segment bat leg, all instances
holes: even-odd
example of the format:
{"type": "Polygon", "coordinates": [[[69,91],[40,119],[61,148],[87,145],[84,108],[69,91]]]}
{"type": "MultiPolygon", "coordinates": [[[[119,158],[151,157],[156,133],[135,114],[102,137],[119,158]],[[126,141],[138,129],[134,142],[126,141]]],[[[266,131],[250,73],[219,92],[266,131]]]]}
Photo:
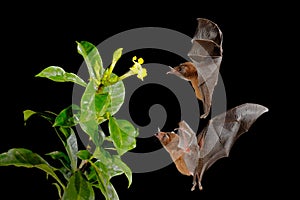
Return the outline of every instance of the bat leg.
{"type": "Polygon", "coordinates": [[[203,167],[200,174],[198,174],[198,184],[199,190],[203,190],[202,184],[201,183],[204,172],[204,171],[203,167]]]}
{"type": "Polygon", "coordinates": [[[199,178],[198,183],[199,190],[203,190],[203,186],[201,184],[201,180],[199,178]]]}
{"type": "Polygon", "coordinates": [[[203,190],[202,183],[201,185],[202,175],[198,175],[200,174],[198,173],[197,172],[193,178],[193,185],[191,189],[191,191],[194,191],[198,183],[199,190],[203,190]],[[197,180],[198,178],[198,182],[197,184],[197,180]]]}
{"type": "Polygon", "coordinates": [[[203,187],[201,183],[203,174],[204,172],[203,167],[200,171],[199,173],[198,168],[200,166],[198,166],[195,171],[193,178],[193,185],[191,189],[191,191],[194,191],[196,186],[197,186],[198,183],[198,187],[200,191],[203,190],[203,187]]]}
{"type": "Polygon", "coordinates": [[[191,191],[194,191],[197,184],[196,178],[197,180],[197,174],[193,176],[193,187],[192,185],[191,191]]]}
{"type": "Polygon", "coordinates": [[[201,177],[200,179],[199,174],[196,174],[193,178],[193,188],[192,186],[191,191],[194,191],[197,185],[197,183],[196,179],[198,178],[198,184],[199,190],[203,190],[203,188],[201,184],[201,177]]]}

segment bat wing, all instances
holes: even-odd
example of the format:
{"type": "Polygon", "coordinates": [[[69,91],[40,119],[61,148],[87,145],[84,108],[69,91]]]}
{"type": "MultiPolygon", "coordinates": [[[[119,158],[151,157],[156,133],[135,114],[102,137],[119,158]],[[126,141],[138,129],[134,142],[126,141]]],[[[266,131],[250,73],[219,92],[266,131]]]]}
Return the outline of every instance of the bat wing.
{"type": "MultiPolygon", "coordinates": [[[[233,108],[224,113],[219,115],[215,117],[210,120],[207,126],[198,136],[198,143],[200,147],[200,157],[196,171],[194,174],[197,176],[198,180],[199,187],[202,188],[201,183],[202,176],[205,170],[206,170],[219,159],[223,157],[228,157],[231,149],[237,139],[244,133],[248,131],[252,124],[256,121],[259,116],[268,111],[268,109],[262,105],[250,103],[246,103],[239,106],[233,108]]],[[[195,185],[195,179],[194,181],[194,187],[195,185]]]]}
{"type": "Polygon", "coordinates": [[[197,166],[200,154],[199,146],[198,145],[197,138],[196,134],[184,120],[182,120],[179,124],[178,132],[179,140],[178,147],[183,150],[184,155],[183,159],[185,163],[190,174],[194,174],[194,172],[197,166]]]}
{"type": "Polygon", "coordinates": [[[199,134],[198,139],[203,140],[202,143],[203,144],[200,148],[200,157],[206,161],[205,165],[208,169],[214,162],[223,157],[228,157],[231,149],[236,140],[244,133],[248,131],[252,124],[256,121],[259,116],[268,111],[266,107],[258,104],[246,103],[231,109],[226,112],[215,117],[210,120],[208,126],[199,134]]]}
{"type": "Polygon", "coordinates": [[[198,85],[199,89],[202,94],[202,98],[201,100],[203,103],[204,114],[201,115],[201,118],[206,118],[210,111],[213,92],[218,80],[219,69],[222,59],[222,46],[223,36],[221,31],[217,25],[213,22],[207,19],[202,18],[198,18],[198,26],[192,40],[192,47],[188,53],[189,58],[191,59],[197,70],[198,76],[198,85]]]}

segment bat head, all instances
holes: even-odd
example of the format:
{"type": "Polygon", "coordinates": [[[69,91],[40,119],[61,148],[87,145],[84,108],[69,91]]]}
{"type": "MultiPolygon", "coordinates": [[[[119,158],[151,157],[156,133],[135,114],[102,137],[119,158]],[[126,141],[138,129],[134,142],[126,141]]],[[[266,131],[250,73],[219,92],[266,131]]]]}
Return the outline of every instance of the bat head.
{"type": "Polygon", "coordinates": [[[172,69],[166,74],[173,74],[185,80],[190,81],[194,78],[196,78],[198,77],[197,70],[193,63],[191,62],[184,62],[179,65],[174,67],[175,68],[169,67],[172,69]]]}
{"type": "Polygon", "coordinates": [[[172,143],[176,140],[178,140],[178,135],[174,132],[166,132],[158,131],[158,132],[154,134],[159,140],[160,141],[162,145],[166,146],[170,144],[171,143],[172,143]]]}

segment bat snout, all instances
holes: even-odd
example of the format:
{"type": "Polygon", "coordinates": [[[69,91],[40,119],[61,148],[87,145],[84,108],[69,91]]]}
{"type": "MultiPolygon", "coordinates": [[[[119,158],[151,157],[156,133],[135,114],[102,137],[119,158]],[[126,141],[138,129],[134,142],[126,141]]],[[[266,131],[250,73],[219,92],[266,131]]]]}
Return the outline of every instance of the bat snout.
{"type": "Polygon", "coordinates": [[[171,70],[165,73],[167,74],[171,74],[178,75],[178,73],[175,69],[171,68],[171,70]]]}
{"type": "Polygon", "coordinates": [[[160,134],[159,133],[161,132],[157,132],[153,135],[159,139],[160,138],[160,134]]]}
{"type": "Polygon", "coordinates": [[[160,140],[162,140],[164,133],[159,131],[160,132],[157,132],[153,135],[160,140]]]}
{"type": "Polygon", "coordinates": [[[177,66],[173,68],[171,67],[170,66],[170,71],[169,71],[165,74],[169,75],[168,74],[174,75],[178,77],[187,81],[189,81],[189,79],[188,79],[183,75],[183,71],[179,70],[182,68],[178,66],[177,66]]]}

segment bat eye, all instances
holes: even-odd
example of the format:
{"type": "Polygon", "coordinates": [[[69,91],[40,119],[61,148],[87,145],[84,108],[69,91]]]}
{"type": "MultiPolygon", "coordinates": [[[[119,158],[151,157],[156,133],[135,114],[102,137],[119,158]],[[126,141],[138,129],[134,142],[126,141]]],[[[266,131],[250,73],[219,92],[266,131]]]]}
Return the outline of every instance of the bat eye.
{"type": "Polygon", "coordinates": [[[164,134],[162,138],[163,140],[168,139],[169,139],[169,135],[168,134],[164,134]]]}
{"type": "Polygon", "coordinates": [[[185,65],[181,65],[178,70],[178,72],[181,72],[179,73],[184,74],[186,71],[186,66],[185,65]]]}

